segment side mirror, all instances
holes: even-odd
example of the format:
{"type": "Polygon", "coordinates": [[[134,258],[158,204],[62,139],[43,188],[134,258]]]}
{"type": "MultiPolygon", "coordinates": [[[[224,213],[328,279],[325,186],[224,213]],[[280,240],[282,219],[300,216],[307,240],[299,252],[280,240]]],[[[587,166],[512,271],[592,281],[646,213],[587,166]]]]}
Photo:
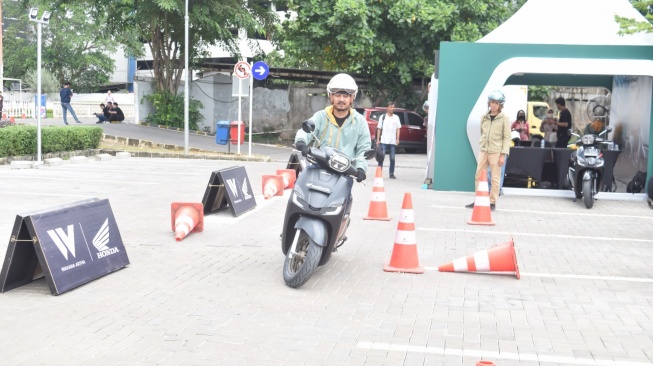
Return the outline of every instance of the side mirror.
{"type": "Polygon", "coordinates": [[[364,153],[365,160],[369,160],[375,157],[376,155],[376,151],[374,150],[369,150],[364,153]]]}
{"type": "Polygon", "coordinates": [[[567,130],[567,135],[570,136],[572,136],[572,130],[570,129],[567,130]]]}
{"type": "Polygon", "coordinates": [[[304,132],[309,133],[313,132],[315,129],[315,123],[311,120],[307,120],[303,122],[301,127],[304,132]]]}

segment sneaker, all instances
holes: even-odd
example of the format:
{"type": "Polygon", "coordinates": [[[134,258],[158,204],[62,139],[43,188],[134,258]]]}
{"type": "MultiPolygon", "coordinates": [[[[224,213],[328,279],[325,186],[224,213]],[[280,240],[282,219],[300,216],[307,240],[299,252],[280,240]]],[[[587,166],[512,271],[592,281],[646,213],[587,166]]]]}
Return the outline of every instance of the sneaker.
{"type": "Polygon", "coordinates": [[[394,174],[390,174],[389,178],[392,179],[396,179],[395,175],[394,174]]]}
{"type": "Polygon", "coordinates": [[[66,122],[64,122],[64,125],[70,125],[66,122]]]}
{"type": "Polygon", "coordinates": [[[80,121],[76,121],[76,123],[81,124],[83,122],[80,121]]]}
{"type": "Polygon", "coordinates": [[[474,208],[474,203],[471,203],[467,205],[466,204],[465,208],[474,208]]]}
{"type": "Polygon", "coordinates": [[[495,204],[493,203],[491,203],[490,206],[491,211],[495,211],[495,204]]]}

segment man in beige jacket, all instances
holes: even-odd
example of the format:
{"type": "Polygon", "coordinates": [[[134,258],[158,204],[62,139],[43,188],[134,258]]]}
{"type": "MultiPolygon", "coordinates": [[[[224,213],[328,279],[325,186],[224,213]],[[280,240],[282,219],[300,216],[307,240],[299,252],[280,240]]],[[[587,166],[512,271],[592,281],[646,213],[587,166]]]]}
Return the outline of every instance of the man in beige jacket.
{"type": "MultiPolygon", "coordinates": [[[[503,105],[505,102],[505,96],[501,91],[495,90],[488,96],[488,103],[489,111],[483,115],[481,119],[480,150],[475,177],[475,190],[477,190],[480,177],[483,171],[486,171],[489,165],[491,172],[492,180],[490,194],[490,207],[494,212],[499,194],[500,187],[501,169],[509,152],[510,146],[510,122],[508,118],[502,111],[503,105]]],[[[474,208],[474,203],[465,206],[468,208],[474,208]]]]}

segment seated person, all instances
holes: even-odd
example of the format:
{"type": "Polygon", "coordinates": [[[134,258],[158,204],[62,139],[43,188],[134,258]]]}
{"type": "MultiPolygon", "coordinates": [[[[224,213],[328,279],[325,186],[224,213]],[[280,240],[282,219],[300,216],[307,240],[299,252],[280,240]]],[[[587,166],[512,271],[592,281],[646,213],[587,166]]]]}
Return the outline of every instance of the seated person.
{"type": "Polygon", "coordinates": [[[598,136],[599,134],[605,130],[605,123],[599,119],[595,119],[594,122],[587,124],[583,132],[584,136],[590,134],[598,136]]]}
{"type": "Polygon", "coordinates": [[[108,120],[109,112],[110,107],[105,106],[105,104],[101,102],[100,107],[102,111],[101,113],[93,113],[93,115],[97,117],[99,120],[95,123],[102,123],[108,120]]]}
{"type": "Polygon", "coordinates": [[[117,102],[113,102],[113,108],[109,110],[110,115],[108,118],[108,122],[114,122],[112,121],[120,122],[124,120],[125,118],[123,112],[119,107],[117,102]]]}

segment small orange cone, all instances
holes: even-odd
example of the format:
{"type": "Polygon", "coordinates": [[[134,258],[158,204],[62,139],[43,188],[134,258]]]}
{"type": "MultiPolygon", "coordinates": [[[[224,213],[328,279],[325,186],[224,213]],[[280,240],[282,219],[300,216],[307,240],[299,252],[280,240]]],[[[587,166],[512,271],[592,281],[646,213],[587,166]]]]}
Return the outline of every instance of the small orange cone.
{"type": "Polygon", "coordinates": [[[265,199],[268,199],[276,195],[283,196],[283,177],[279,175],[263,175],[262,180],[262,191],[265,199]]]}
{"type": "Polygon", "coordinates": [[[478,184],[472,215],[471,219],[467,223],[471,225],[486,225],[491,226],[495,225],[491,218],[491,211],[489,197],[489,187],[487,177],[487,173],[485,170],[481,172],[481,177],[478,184]]]}
{"type": "Polygon", "coordinates": [[[293,169],[278,169],[275,174],[282,176],[283,178],[284,189],[289,188],[293,188],[296,180],[296,171],[293,169]]]}
{"type": "Polygon", "coordinates": [[[389,272],[398,272],[419,274],[424,273],[424,268],[419,265],[414,221],[414,217],[411,194],[405,193],[397,229],[394,246],[392,252],[389,262],[384,265],[384,271],[389,272]]]}
{"type": "Polygon", "coordinates": [[[520,275],[512,238],[509,242],[496,245],[487,249],[479,251],[468,257],[461,257],[450,263],[442,265],[438,268],[440,272],[514,272],[518,280],[520,275]]]}
{"type": "Polygon", "coordinates": [[[392,218],[388,216],[386,200],[384,189],[384,185],[382,175],[382,167],[377,167],[373,187],[368,214],[368,216],[364,217],[364,220],[377,220],[388,221],[392,218]]]}
{"type": "Polygon", "coordinates": [[[15,123],[15,119],[14,116],[11,116],[10,119],[10,123],[14,124],[15,123]]]}
{"type": "Polygon", "coordinates": [[[188,203],[176,202],[171,204],[171,209],[172,229],[175,233],[176,241],[181,241],[191,232],[199,232],[203,231],[203,224],[204,212],[202,203],[188,203]]]}
{"type": "Polygon", "coordinates": [[[482,360],[476,363],[476,366],[495,366],[494,362],[482,360]]]}
{"type": "Polygon", "coordinates": [[[6,112],[3,112],[2,115],[2,119],[7,119],[7,117],[8,117],[6,112]]]}
{"type": "Polygon", "coordinates": [[[25,119],[26,117],[26,115],[23,111],[22,115],[22,119],[25,119]]]}

